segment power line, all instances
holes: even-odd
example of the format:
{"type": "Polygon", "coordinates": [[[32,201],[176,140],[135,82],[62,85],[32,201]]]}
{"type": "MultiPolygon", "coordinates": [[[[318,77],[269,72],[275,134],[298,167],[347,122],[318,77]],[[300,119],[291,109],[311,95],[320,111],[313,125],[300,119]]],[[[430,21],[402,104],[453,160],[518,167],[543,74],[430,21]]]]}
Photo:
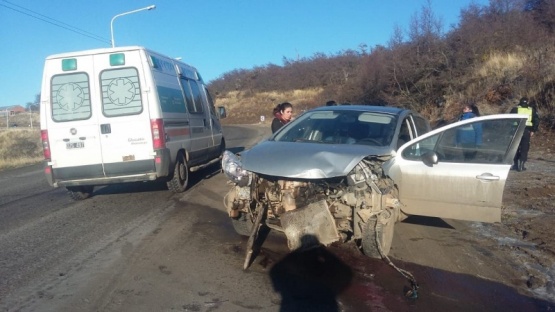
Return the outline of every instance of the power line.
{"type": "Polygon", "coordinates": [[[41,17],[48,19],[48,20],[43,19],[38,17],[4,5],[1,5],[7,8],[23,14],[40,20],[65,29],[88,37],[97,40],[110,43],[110,41],[97,35],[68,24],[47,16],[39,13],[6,0],[3,0],[4,2],[16,7],[23,9],[41,17]]]}
{"type": "Polygon", "coordinates": [[[110,40],[107,39],[94,34],[76,27],[47,16],[26,8],[10,2],[5,0],[2,1],[14,7],[8,6],[0,3],[0,6],[4,7],[11,10],[28,16],[36,19],[50,24],[67,30],[81,35],[92,39],[106,43],[111,44],[110,40]],[[17,8],[25,10],[32,13],[28,13],[18,9],[17,8]]]}

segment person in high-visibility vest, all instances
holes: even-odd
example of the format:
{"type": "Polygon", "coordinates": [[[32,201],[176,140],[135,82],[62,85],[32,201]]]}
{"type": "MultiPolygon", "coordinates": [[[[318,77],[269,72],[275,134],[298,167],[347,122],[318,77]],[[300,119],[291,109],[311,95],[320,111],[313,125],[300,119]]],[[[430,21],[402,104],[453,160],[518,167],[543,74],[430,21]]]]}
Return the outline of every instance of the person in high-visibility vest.
{"type": "Polygon", "coordinates": [[[526,170],[525,164],[527,160],[530,146],[530,142],[531,138],[538,129],[539,125],[539,120],[534,103],[529,104],[527,97],[522,97],[517,107],[514,107],[511,111],[511,113],[524,114],[529,116],[526,122],[526,127],[524,132],[516,154],[514,158],[514,164],[512,170],[522,171],[526,170]]]}

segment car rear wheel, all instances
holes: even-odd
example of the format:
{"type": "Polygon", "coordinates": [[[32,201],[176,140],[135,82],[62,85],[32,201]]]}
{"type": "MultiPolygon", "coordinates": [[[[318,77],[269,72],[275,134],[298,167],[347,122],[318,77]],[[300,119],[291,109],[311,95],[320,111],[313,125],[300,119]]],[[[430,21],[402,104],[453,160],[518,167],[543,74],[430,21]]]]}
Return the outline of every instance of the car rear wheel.
{"type": "Polygon", "coordinates": [[[362,237],[362,241],[361,241],[364,254],[372,258],[382,259],[382,255],[387,256],[391,248],[394,231],[394,226],[396,219],[392,210],[388,210],[384,210],[381,215],[372,216],[363,226],[362,237]],[[387,223],[383,224],[382,220],[379,219],[383,217],[383,221],[387,221],[387,223]],[[382,252],[380,254],[380,248],[382,252]]]}
{"type": "Polygon", "coordinates": [[[94,186],[70,186],[72,187],[67,187],[68,193],[70,197],[74,200],[83,200],[88,198],[92,195],[94,188],[94,186]]]}
{"type": "Polygon", "coordinates": [[[184,155],[181,152],[177,157],[172,178],[167,182],[167,186],[169,190],[175,193],[181,193],[185,191],[188,185],[189,171],[184,155]]]}

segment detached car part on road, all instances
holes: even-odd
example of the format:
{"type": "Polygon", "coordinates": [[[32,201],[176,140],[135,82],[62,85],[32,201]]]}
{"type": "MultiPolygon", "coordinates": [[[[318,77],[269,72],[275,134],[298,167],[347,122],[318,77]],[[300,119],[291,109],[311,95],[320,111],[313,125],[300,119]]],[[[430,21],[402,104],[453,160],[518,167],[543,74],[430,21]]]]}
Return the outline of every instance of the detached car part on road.
{"type": "Polygon", "coordinates": [[[526,116],[513,114],[484,116],[459,122],[431,131],[428,122],[415,112],[400,108],[369,106],[337,106],[317,108],[304,113],[270,137],[238,156],[226,150],[222,162],[222,168],[233,185],[223,201],[237,233],[250,237],[245,268],[248,268],[254,242],[263,226],[285,233],[290,250],[310,248],[322,244],[356,241],[366,255],[376,258],[386,257],[391,247],[395,224],[410,215],[416,215],[486,222],[500,222],[503,190],[510,167],[525,126],[526,116]],[[456,144],[457,131],[481,126],[481,144],[474,146],[456,144]]]}

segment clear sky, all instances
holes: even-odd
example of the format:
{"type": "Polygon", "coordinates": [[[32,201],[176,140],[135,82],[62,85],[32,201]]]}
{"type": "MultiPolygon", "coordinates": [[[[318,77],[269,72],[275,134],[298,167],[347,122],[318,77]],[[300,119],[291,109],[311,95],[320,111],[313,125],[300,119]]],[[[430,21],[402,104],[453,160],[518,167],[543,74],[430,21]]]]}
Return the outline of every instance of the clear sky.
{"type": "MultiPolygon", "coordinates": [[[[283,56],[289,59],[309,57],[317,53],[333,54],[348,49],[358,50],[361,43],[371,47],[379,44],[386,45],[390,38],[396,25],[407,31],[412,16],[420,12],[428,0],[203,0],[197,1],[177,0],[0,0],[0,107],[25,104],[33,101],[40,90],[44,59],[52,54],[98,48],[110,47],[110,21],[115,15],[156,4],[156,9],[134,13],[116,18],[113,24],[115,46],[140,45],[172,57],[181,57],[183,61],[196,67],[207,83],[234,69],[248,69],[269,64],[282,65],[283,56]]],[[[430,0],[434,14],[443,21],[444,31],[459,23],[460,9],[474,3],[485,5],[489,0],[430,0]]]]}

